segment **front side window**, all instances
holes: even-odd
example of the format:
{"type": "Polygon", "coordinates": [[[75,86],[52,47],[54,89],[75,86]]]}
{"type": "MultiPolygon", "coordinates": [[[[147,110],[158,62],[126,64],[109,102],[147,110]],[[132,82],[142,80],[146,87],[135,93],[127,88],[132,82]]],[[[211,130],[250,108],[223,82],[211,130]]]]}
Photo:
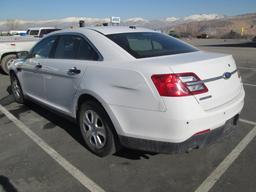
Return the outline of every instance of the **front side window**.
{"type": "Polygon", "coordinates": [[[189,45],[169,36],[160,33],[152,32],[137,32],[133,33],[127,33],[115,34],[107,35],[107,37],[113,41],[129,53],[136,58],[142,58],[159,56],[170,55],[193,52],[198,51],[197,49],[189,45]]]}
{"type": "Polygon", "coordinates": [[[56,41],[57,36],[50,36],[52,37],[48,37],[39,42],[33,49],[31,53],[31,57],[34,58],[49,58],[50,56],[51,51],[56,41]]]}

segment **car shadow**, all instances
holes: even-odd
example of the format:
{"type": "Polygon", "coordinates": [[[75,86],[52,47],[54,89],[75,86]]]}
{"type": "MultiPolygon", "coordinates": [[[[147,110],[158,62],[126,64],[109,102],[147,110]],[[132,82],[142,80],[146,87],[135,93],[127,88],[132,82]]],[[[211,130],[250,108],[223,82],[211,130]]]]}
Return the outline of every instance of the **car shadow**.
{"type": "Polygon", "coordinates": [[[84,146],[85,146],[79,127],[76,124],[76,123],[70,120],[63,117],[63,116],[56,112],[51,110],[49,110],[33,102],[29,101],[30,102],[26,102],[26,106],[31,110],[49,121],[49,122],[44,125],[43,128],[43,129],[47,130],[48,129],[53,129],[59,127],[63,129],[71,136],[80,144],[84,146]]]}
{"type": "Polygon", "coordinates": [[[2,106],[6,106],[10,104],[15,102],[15,100],[13,96],[14,95],[9,95],[0,99],[0,103],[2,106]]]}
{"type": "Polygon", "coordinates": [[[1,68],[0,66],[0,73],[1,75],[5,75],[5,74],[1,68]]]}
{"type": "MultiPolygon", "coordinates": [[[[63,129],[74,139],[80,144],[85,147],[86,147],[79,128],[77,124],[74,122],[65,118],[61,115],[56,112],[47,109],[42,107],[35,103],[31,102],[27,102],[26,105],[27,105],[29,109],[48,120],[49,122],[43,126],[43,129],[53,129],[57,127],[59,127],[63,129]]],[[[144,151],[135,150],[133,149],[121,148],[118,152],[113,155],[116,156],[132,160],[149,159],[150,159],[151,156],[156,155],[158,154],[144,151]]]]}
{"type": "MultiPolygon", "coordinates": [[[[13,103],[15,103],[15,100],[13,94],[12,96],[11,88],[9,85],[6,91],[10,94],[0,99],[0,105],[5,106],[7,106],[13,103]]],[[[30,110],[26,105],[20,105],[18,108],[10,110],[9,112],[13,114],[17,119],[20,119],[20,114],[21,114],[30,110]]],[[[4,117],[6,115],[0,114],[0,119],[4,117]]]]}
{"type": "MultiPolygon", "coordinates": [[[[59,127],[63,129],[74,139],[80,144],[85,147],[85,143],[83,139],[79,128],[75,122],[65,118],[60,114],[59,113],[45,108],[38,104],[31,101],[26,101],[26,105],[19,105],[16,109],[8,110],[18,119],[20,119],[20,115],[31,110],[49,121],[49,122],[44,125],[43,129],[47,130],[48,129],[53,129],[59,127]]],[[[113,155],[119,157],[128,159],[133,160],[148,159],[152,156],[157,155],[157,153],[153,153],[144,151],[137,150],[124,148],[121,148],[118,152],[113,155]]],[[[0,98],[0,103],[2,106],[6,106],[15,102],[13,95],[11,94],[10,85],[8,89],[7,87],[7,93],[8,91],[9,95],[1,99],[0,98]]],[[[5,116],[2,114],[0,114],[0,119],[5,116]]]]}
{"type": "MultiPolygon", "coordinates": [[[[30,109],[48,120],[50,122],[43,126],[43,129],[52,129],[58,127],[62,128],[80,144],[85,147],[86,147],[79,128],[77,124],[76,123],[65,118],[61,115],[57,113],[44,108],[32,102],[27,103],[27,105],[30,109]]],[[[119,157],[128,159],[133,160],[148,159],[152,156],[158,154],[144,151],[135,150],[133,149],[121,148],[118,152],[113,155],[119,157]]]]}
{"type": "Polygon", "coordinates": [[[245,48],[256,48],[256,42],[246,42],[242,43],[237,43],[231,44],[233,43],[229,44],[219,44],[207,45],[203,45],[201,46],[208,47],[230,47],[245,48]]]}
{"type": "Polygon", "coordinates": [[[8,105],[14,102],[15,100],[12,94],[11,86],[9,85],[6,90],[6,92],[10,95],[7,95],[7,96],[0,99],[0,103],[3,107],[4,106],[8,105]]]}
{"type": "Polygon", "coordinates": [[[153,156],[158,155],[158,153],[149,152],[145,151],[135,150],[136,149],[121,148],[120,151],[119,151],[113,155],[115,156],[127,159],[134,160],[149,159],[153,156]]]}
{"type": "Polygon", "coordinates": [[[10,181],[7,177],[0,175],[0,191],[3,192],[18,192],[18,191],[15,187],[10,181]]]}

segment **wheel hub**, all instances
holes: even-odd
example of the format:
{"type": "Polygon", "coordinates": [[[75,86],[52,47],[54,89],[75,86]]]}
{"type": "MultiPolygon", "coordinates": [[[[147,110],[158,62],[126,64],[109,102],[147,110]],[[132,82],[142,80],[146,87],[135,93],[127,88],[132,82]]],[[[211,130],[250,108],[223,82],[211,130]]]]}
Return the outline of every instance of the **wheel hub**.
{"type": "Polygon", "coordinates": [[[21,96],[21,90],[19,85],[16,79],[14,78],[13,82],[12,83],[12,89],[13,93],[16,98],[20,98],[21,96]]]}
{"type": "Polygon", "coordinates": [[[104,147],[106,143],[106,130],[103,122],[101,118],[95,111],[91,110],[87,110],[84,115],[83,122],[83,130],[85,134],[85,139],[87,143],[91,146],[95,148],[100,149],[104,147]]]}
{"type": "Polygon", "coordinates": [[[8,68],[15,59],[10,59],[6,64],[8,68]]]}

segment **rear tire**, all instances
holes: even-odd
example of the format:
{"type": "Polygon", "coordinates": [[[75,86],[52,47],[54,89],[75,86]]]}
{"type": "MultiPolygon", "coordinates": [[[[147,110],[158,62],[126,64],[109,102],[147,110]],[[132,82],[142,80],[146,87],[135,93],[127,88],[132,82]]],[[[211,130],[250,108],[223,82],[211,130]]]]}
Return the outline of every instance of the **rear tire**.
{"type": "Polygon", "coordinates": [[[11,77],[11,87],[12,93],[14,98],[17,103],[24,104],[24,97],[22,89],[19,81],[16,75],[15,74],[11,74],[10,79],[11,77]]]}
{"type": "Polygon", "coordinates": [[[102,106],[97,102],[93,100],[89,100],[84,103],[80,106],[79,117],[79,123],[81,132],[87,148],[92,152],[98,156],[103,157],[113,154],[116,152],[115,142],[115,138],[113,132],[114,128],[110,119],[102,106]]]}
{"type": "Polygon", "coordinates": [[[8,67],[12,62],[13,60],[17,59],[17,55],[15,54],[11,54],[4,56],[1,61],[1,67],[3,71],[5,74],[9,74],[9,70],[8,67]]]}

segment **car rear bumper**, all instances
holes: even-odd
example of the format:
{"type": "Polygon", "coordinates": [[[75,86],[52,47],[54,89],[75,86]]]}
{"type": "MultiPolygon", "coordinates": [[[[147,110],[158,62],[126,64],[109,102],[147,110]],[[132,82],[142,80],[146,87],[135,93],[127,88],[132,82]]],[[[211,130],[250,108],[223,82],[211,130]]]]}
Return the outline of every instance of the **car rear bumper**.
{"type": "Polygon", "coordinates": [[[194,135],[187,140],[183,142],[179,143],[174,143],[158,141],[142,139],[123,136],[120,136],[119,138],[122,145],[128,148],[136,149],[140,150],[153,152],[160,153],[179,153],[188,152],[194,149],[197,149],[213,143],[222,137],[230,135],[230,134],[234,129],[237,125],[237,122],[239,118],[239,117],[238,113],[236,116],[230,119],[222,126],[206,133],[194,135]]]}
{"type": "Polygon", "coordinates": [[[225,125],[226,122],[241,112],[244,104],[245,91],[241,88],[241,92],[232,100],[228,103],[210,111],[204,111],[193,98],[187,97],[182,99],[185,100],[181,102],[177,98],[177,102],[167,105],[170,106],[166,112],[142,110],[120,106],[111,106],[112,111],[119,123],[115,125],[118,134],[130,138],[136,138],[146,140],[150,140],[171,143],[181,143],[186,141],[194,135],[199,132],[210,129],[212,131],[225,125]]]}

